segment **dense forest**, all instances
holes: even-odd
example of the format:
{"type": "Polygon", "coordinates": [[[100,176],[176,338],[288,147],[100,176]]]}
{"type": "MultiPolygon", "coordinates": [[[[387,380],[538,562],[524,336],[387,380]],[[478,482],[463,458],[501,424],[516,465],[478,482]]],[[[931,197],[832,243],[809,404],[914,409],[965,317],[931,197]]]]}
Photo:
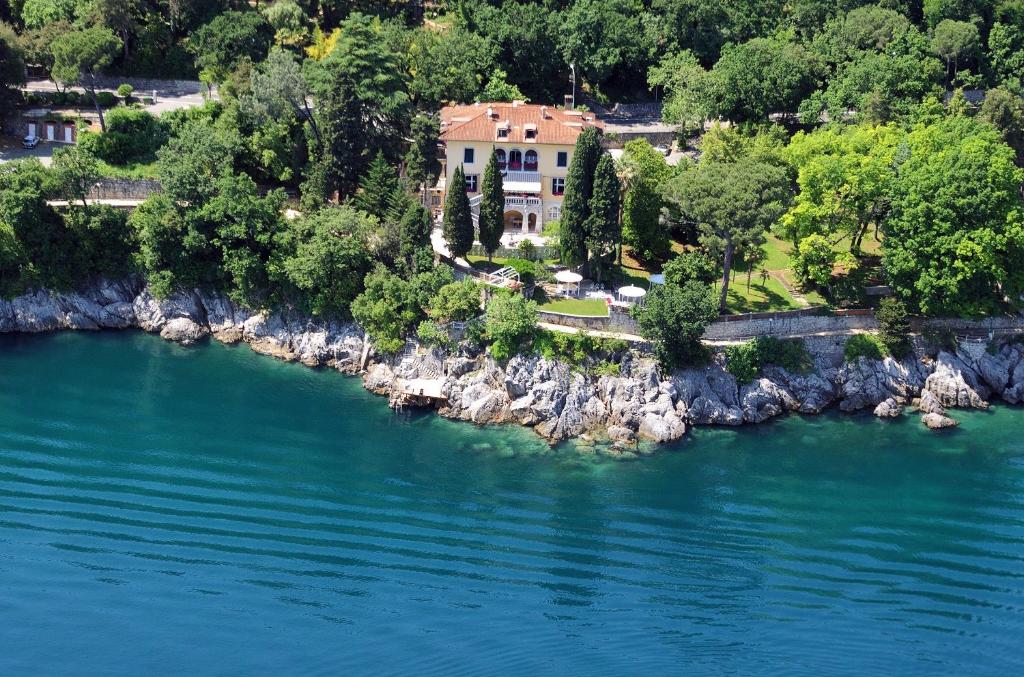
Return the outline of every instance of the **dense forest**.
{"type": "MultiPolygon", "coordinates": [[[[664,121],[679,126],[679,145],[689,156],[671,167],[643,141],[629,143],[615,164],[588,134],[568,171],[563,222],[549,234],[561,245],[563,263],[585,266],[597,279],[622,277],[623,252],[649,271],[663,271],[669,283],[653,295],[641,327],[670,336],[692,336],[717,310],[733,310],[734,275],[764,272],[768,237],[785,244],[795,282],[833,304],[864,303],[863,287],[884,281],[912,313],[976,315],[1017,309],[1024,289],[1024,222],[1021,193],[1024,128],[1024,0],[792,0],[639,0],[395,2],[306,0],[0,0],[0,115],[30,103],[20,91],[26,72],[84,88],[104,128],[57,155],[51,169],[30,161],[0,164],[0,292],[7,296],[38,286],[67,288],[92,277],[142,271],[158,294],[195,286],[218,287],[249,306],[291,305],[321,316],[355,317],[392,349],[410,332],[436,338],[438,324],[472,315],[471,308],[443,311],[451,271],[434,268],[429,240],[432,223],[418,190],[436,180],[437,107],[449,102],[525,99],[558,105],[575,81],[578,100],[594,108],[617,102],[661,102],[664,121]],[[89,87],[95,75],[197,79],[219,92],[205,106],[153,116],[132,101],[130,88],[115,96],[89,87]],[[159,177],[164,190],[130,215],[84,204],[84,193],[98,176],[141,174],[159,177]],[[46,203],[56,197],[73,205],[58,211],[46,203]],[[302,213],[297,219],[283,216],[287,202],[302,213]]],[[[452,200],[445,213],[445,234],[465,241],[466,205],[452,200]]],[[[545,266],[524,259],[523,276],[545,276],[545,266]]],[[[678,346],[667,361],[686,361],[689,348],[678,346]]],[[[505,350],[530,333],[510,333],[505,350]]]]}

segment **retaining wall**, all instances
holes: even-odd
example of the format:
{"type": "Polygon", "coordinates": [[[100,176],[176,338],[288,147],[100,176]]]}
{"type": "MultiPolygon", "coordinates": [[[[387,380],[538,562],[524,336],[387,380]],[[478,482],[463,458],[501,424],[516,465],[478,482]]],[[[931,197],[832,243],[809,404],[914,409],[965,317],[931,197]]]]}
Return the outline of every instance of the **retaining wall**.
{"type": "Polygon", "coordinates": [[[161,184],[155,180],[133,179],[110,179],[99,179],[86,196],[91,199],[146,199],[152,195],[161,191],[161,184]]]}

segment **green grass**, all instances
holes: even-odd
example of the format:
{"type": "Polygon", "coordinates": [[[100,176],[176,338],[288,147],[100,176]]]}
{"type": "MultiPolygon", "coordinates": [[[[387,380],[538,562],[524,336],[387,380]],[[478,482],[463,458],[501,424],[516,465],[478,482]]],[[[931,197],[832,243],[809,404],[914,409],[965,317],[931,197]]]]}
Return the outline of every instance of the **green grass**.
{"type": "MultiPolygon", "coordinates": [[[[487,257],[483,256],[468,255],[466,258],[472,267],[483,272],[492,272],[506,266],[509,259],[495,256],[492,262],[488,262],[487,257]]],[[[548,265],[556,263],[557,259],[547,259],[537,262],[543,265],[548,265]]]]}
{"type": "Polygon", "coordinates": [[[130,163],[126,165],[113,165],[99,159],[98,164],[99,174],[103,177],[107,178],[126,179],[157,179],[156,160],[144,163],[130,163]]]}
{"type": "Polygon", "coordinates": [[[574,315],[592,317],[604,317],[608,316],[608,309],[605,301],[597,299],[570,299],[560,298],[547,301],[539,306],[539,310],[574,315]]]}
{"type": "MultiPolygon", "coordinates": [[[[765,312],[798,309],[802,307],[776,279],[770,277],[763,285],[759,277],[753,277],[748,291],[745,276],[738,276],[730,283],[727,298],[727,309],[734,313],[765,312]]],[[[720,290],[716,285],[716,293],[720,290]]]]}

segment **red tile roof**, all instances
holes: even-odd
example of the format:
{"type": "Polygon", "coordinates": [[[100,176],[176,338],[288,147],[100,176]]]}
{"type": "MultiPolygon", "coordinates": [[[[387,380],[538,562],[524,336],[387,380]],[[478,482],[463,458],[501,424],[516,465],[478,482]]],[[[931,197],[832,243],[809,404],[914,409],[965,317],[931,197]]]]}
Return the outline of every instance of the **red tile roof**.
{"type": "Polygon", "coordinates": [[[592,126],[603,130],[603,123],[597,120],[594,114],[588,112],[560,110],[552,106],[533,104],[500,102],[447,106],[441,110],[441,141],[486,141],[508,143],[527,143],[573,145],[584,128],[592,126]],[[510,129],[508,138],[498,138],[497,131],[500,124],[508,122],[510,129]],[[537,128],[536,138],[526,139],[524,130],[529,126],[537,128]]]}

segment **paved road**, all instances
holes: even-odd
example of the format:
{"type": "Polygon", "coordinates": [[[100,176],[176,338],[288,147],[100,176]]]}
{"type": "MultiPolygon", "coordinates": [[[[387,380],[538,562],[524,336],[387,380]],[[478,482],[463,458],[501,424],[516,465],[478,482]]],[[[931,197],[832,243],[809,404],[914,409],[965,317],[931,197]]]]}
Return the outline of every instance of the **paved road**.
{"type": "MultiPolygon", "coordinates": [[[[169,80],[166,85],[157,87],[157,102],[144,108],[156,116],[166,111],[203,106],[205,100],[201,92],[188,91],[181,91],[169,80]]],[[[33,92],[57,92],[56,84],[49,80],[32,80],[25,86],[24,91],[33,92]]],[[[153,90],[136,90],[135,97],[152,96],[153,90]]],[[[84,93],[84,89],[80,87],[71,87],[71,89],[80,93],[84,93]]],[[[218,98],[215,92],[214,98],[218,98]]]]}
{"type": "Polygon", "coordinates": [[[57,148],[63,147],[63,145],[40,142],[34,149],[26,149],[21,146],[21,139],[12,137],[0,136],[0,163],[33,157],[38,158],[44,166],[49,166],[52,162],[52,153],[57,148]]]}

